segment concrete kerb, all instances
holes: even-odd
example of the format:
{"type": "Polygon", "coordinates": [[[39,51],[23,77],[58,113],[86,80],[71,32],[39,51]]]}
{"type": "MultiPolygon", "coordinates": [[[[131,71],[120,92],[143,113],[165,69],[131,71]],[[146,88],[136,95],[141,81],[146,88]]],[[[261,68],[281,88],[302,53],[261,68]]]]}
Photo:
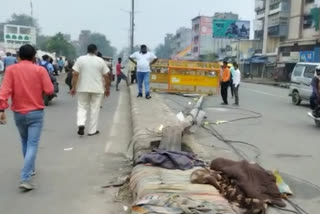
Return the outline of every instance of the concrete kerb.
{"type": "MultiPolygon", "coordinates": [[[[133,170],[130,182],[130,185],[134,201],[140,200],[145,201],[141,198],[154,194],[154,195],[165,194],[178,194],[182,196],[195,197],[196,200],[202,200],[197,197],[204,194],[203,188],[209,191],[205,194],[209,196],[206,200],[214,204],[224,207],[225,213],[232,214],[234,213],[228,203],[212,186],[200,185],[195,185],[188,182],[181,184],[178,178],[164,182],[166,177],[175,178],[180,173],[176,170],[168,170],[150,166],[138,165],[133,170]],[[178,189],[182,189],[179,191],[175,191],[178,189]],[[154,175],[161,175],[157,177],[154,175]]],[[[133,152],[133,157],[134,163],[142,155],[151,151],[153,146],[150,142],[161,141],[161,134],[159,134],[159,126],[177,125],[180,123],[175,115],[158,94],[152,94],[153,97],[150,101],[143,98],[136,98],[137,94],[137,90],[136,86],[130,86],[130,97],[133,134],[131,145],[133,152]]],[[[210,160],[210,155],[202,146],[197,144],[193,136],[194,135],[185,134],[183,138],[183,142],[188,149],[206,160],[210,160]]],[[[188,170],[185,174],[186,176],[183,180],[188,181],[193,170],[188,170]]],[[[135,212],[133,208],[133,213],[141,213],[139,212],[135,212]]]]}
{"type": "Polygon", "coordinates": [[[279,87],[284,88],[288,88],[290,87],[290,83],[282,82],[271,81],[259,80],[247,80],[245,79],[241,81],[244,81],[242,82],[254,84],[265,85],[279,87]]]}

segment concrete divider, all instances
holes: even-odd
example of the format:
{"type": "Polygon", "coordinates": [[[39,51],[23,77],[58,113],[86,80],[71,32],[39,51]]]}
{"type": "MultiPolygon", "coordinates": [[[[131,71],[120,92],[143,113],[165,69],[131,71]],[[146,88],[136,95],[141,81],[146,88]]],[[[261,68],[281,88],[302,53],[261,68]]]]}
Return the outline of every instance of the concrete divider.
{"type": "MultiPolygon", "coordinates": [[[[174,197],[178,196],[192,201],[193,204],[201,204],[206,203],[210,204],[210,208],[214,213],[229,214],[234,214],[234,212],[229,204],[218,192],[214,187],[207,185],[195,185],[190,183],[190,176],[193,170],[182,171],[180,170],[169,170],[157,167],[142,165],[138,165],[133,170],[130,181],[130,188],[133,193],[134,199],[134,203],[132,207],[132,212],[136,214],[149,213],[149,208],[152,207],[160,208],[153,204],[151,206],[147,201],[151,198],[159,198],[158,203],[161,203],[161,198],[174,197]]],[[[158,131],[160,126],[178,125],[180,123],[174,114],[165,103],[159,95],[153,94],[153,98],[149,100],[142,98],[137,98],[137,91],[136,86],[130,86],[130,97],[132,118],[133,136],[131,145],[133,152],[133,160],[136,162],[139,157],[144,154],[152,151],[152,148],[157,146],[156,141],[161,141],[161,135],[158,131]]],[[[209,154],[201,146],[196,144],[192,135],[185,135],[183,141],[195,154],[200,153],[201,157],[207,156],[209,159],[209,154]]]]}

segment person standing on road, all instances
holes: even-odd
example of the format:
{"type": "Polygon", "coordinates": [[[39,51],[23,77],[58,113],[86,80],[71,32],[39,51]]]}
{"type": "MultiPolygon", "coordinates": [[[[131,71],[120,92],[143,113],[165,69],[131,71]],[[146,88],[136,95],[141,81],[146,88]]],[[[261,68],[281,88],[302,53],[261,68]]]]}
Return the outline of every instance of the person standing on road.
{"type": "Polygon", "coordinates": [[[119,85],[121,81],[122,80],[126,81],[127,86],[129,86],[128,80],[126,75],[122,72],[122,68],[123,69],[125,68],[121,65],[122,61],[122,58],[118,58],[118,64],[116,66],[117,81],[116,86],[116,90],[119,91],[119,85]]]}
{"type": "Polygon", "coordinates": [[[234,104],[238,106],[239,104],[239,89],[241,81],[241,73],[239,69],[239,65],[235,62],[233,64],[234,70],[232,78],[233,78],[233,86],[235,98],[235,102],[234,104]]]}
{"type": "Polygon", "coordinates": [[[319,65],[316,69],[316,74],[313,78],[311,83],[313,91],[312,94],[310,98],[310,104],[311,108],[313,111],[313,116],[317,118],[320,117],[319,113],[320,105],[320,67],[319,65]]]}
{"type": "Polygon", "coordinates": [[[50,95],[54,93],[54,88],[47,71],[42,67],[34,64],[36,52],[35,48],[30,45],[25,45],[20,48],[19,54],[21,61],[18,63],[7,68],[2,87],[0,90],[0,124],[6,124],[6,116],[4,111],[9,107],[8,100],[11,97],[12,102],[11,107],[14,113],[15,122],[21,137],[23,155],[24,159],[24,165],[21,174],[21,183],[19,188],[26,191],[32,190],[35,187],[30,183],[32,175],[35,175],[35,162],[37,154],[40,137],[42,131],[44,116],[44,110],[43,93],[50,95]]]}
{"type": "Polygon", "coordinates": [[[64,68],[65,63],[62,57],[61,56],[58,60],[58,64],[60,73],[62,73],[64,68]]]}
{"type": "Polygon", "coordinates": [[[16,64],[17,62],[17,58],[13,56],[12,55],[9,51],[6,55],[8,56],[4,58],[4,64],[5,70],[10,66],[16,64]]]}
{"type": "Polygon", "coordinates": [[[228,67],[228,62],[224,61],[223,63],[221,77],[221,94],[223,101],[222,105],[228,105],[228,90],[230,83],[230,76],[231,78],[230,69],[228,67]]]}
{"type": "Polygon", "coordinates": [[[151,99],[150,92],[150,81],[151,65],[152,65],[157,62],[157,58],[152,52],[148,52],[147,46],[146,45],[142,45],[140,51],[141,52],[136,52],[129,57],[129,60],[133,62],[133,63],[137,65],[137,70],[138,90],[139,90],[138,97],[143,97],[143,93],[142,89],[144,83],[145,89],[146,100],[147,99],[151,99]]]}
{"type": "Polygon", "coordinates": [[[103,59],[99,58],[97,55],[97,46],[93,44],[88,46],[88,54],[77,59],[77,60],[73,68],[72,88],[70,93],[73,97],[78,92],[78,111],[77,115],[78,135],[83,136],[84,134],[88,111],[90,110],[89,124],[88,135],[93,136],[101,133],[97,130],[101,103],[104,96],[104,93],[107,98],[110,94],[110,86],[109,73],[110,71],[103,59]]]}
{"type": "Polygon", "coordinates": [[[234,63],[232,67],[231,65],[231,69],[229,66],[231,75],[230,78],[230,89],[232,98],[234,98],[234,89],[235,91],[234,87],[233,78],[235,70],[234,65],[234,63]]]}
{"type": "Polygon", "coordinates": [[[44,67],[49,73],[51,75],[55,74],[54,73],[54,68],[52,64],[50,62],[51,59],[49,55],[44,55],[42,58],[42,62],[41,60],[40,65],[44,67]]]}

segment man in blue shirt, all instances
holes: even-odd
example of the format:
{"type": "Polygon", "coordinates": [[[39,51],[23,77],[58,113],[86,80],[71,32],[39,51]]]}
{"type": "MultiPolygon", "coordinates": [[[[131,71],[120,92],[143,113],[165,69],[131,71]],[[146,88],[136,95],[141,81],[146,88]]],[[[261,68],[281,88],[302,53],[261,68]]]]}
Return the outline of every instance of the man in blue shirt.
{"type": "Polygon", "coordinates": [[[64,63],[65,64],[63,59],[61,56],[58,61],[59,71],[62,72],[64,67],[64,63]]]}
{"type": "Polygon", "coordinates": [[[54,68],[52,64],[50,62],[50,57],[47,55],[45,55],[41,58],[43,59],[40,64],[41,66],[45,67],[47,71],[51,74],[53,74],[54,70],[54,68]]]}
{"type": "Polygon", "coordinates": [[[6,55],[8,56],[4,58],[4,65],[5,69],[9,66],[17,63],[17,61],[16,57],[12,56],[12,55],[9,51],[6,55]]]}

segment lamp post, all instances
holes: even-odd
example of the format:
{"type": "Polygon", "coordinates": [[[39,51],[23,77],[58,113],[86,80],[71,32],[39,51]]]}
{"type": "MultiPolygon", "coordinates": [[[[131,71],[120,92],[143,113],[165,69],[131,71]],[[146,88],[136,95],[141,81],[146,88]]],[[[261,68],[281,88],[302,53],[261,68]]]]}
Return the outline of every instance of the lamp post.
{"type": "Polygon", "coordinates": [[[135,26],[134,22],[135,18],[135,2],[136,1],[132,0],[132,5],[131,12],[130,17],[131,15],[131,32],[130,47],[130,53],[132,54],[134,50],[134,30],[135,26]]]}

